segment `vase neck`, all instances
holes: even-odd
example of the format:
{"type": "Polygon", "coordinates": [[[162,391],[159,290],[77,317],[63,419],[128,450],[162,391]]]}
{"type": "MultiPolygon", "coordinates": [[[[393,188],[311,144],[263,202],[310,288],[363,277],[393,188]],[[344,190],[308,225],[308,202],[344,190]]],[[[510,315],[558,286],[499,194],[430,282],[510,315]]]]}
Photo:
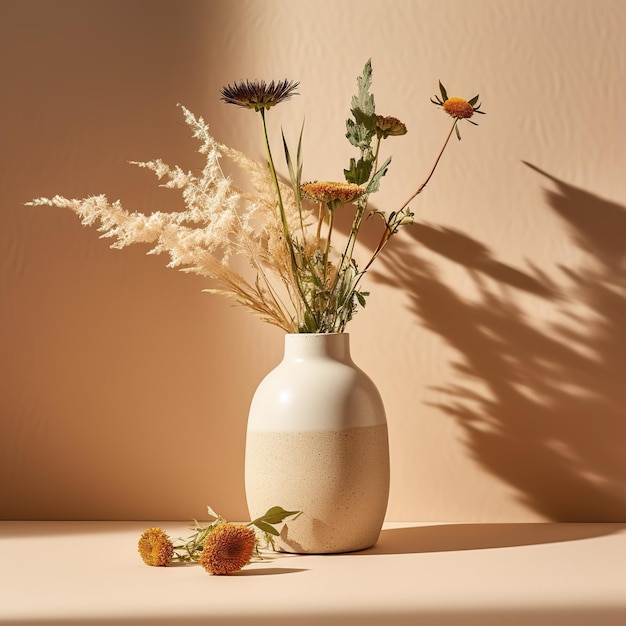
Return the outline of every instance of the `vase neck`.
{"type": "Polygon", "coordinates": [[[345,362],[351,362],[349,339],[349,334],[345,333],[301,333],[299,334],[287,334],[285,337],[284,359],[289,361],[304,358],[310,358],[323,357],[345,362]]]}

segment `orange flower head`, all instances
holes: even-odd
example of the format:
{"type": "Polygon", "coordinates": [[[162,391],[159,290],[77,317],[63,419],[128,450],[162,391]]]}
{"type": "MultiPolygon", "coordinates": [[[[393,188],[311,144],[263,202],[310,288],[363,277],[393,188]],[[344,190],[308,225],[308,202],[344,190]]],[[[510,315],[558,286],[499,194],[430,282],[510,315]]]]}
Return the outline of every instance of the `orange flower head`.
{"type": "Polygon", "coordinates": [[[467,100],[457,97],[453,97],[446,100],[443,104],[444,111],[454,118],[459,119],[468,119],[472,117],[474,113],[474,108],[467,100]]]}
{"type": "Polygon", "coordinates": [[[439,80],[440,95],[435,95],[431,98],[431,102],[442,109],[454,119],[454,123],[453,128],[456,132],[457,138],[461,140],[458,124],[459,120],[466,120],[473,125],[477,125],[476,122],[470,119],[475,114],[486,114],[480,110],[479,94],[468,100],[457,97],[448,98],[447,91],[439,80]]]}
{"type": "Polygon", "coordinates": [[[233,524],[228,521],[219,525],[210,533],[205,541],[199,562],[210,574],[221,575],[227,575],[238,571],[248,564],[254,551],[256,543],[256,536],[254,530],[248,526],[233,524]]]}
{"type": "Polygon", "coordinates": [[[162,529],[155,527],[144,531],[140,537],[138,544],[138,550],[143,561],[150,566],[166,566],[170,564],[174,555],[173,545],[168,536],[162,529]]]}

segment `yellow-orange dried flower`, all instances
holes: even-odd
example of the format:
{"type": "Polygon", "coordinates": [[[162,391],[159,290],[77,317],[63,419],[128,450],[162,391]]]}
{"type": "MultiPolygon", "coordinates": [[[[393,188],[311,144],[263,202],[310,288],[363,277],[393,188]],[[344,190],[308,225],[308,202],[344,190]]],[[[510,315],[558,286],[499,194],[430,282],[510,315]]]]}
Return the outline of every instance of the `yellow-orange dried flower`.
{"type": "Polygon", "coordinates": [[[168,536],[162,529],[156,527],[145,530],[140,537],[138,544],[138,550],[143,561],[150,566],[166,566],[170,564],[174,555],[173,545],[168,536]]]}
{"type": "Polygon", "coordinates": [[[474,107],[465,99],[457,97],[453,97],[446,100],[443,104],[444,111],[454,118],[459,119],[467,119],[472,117],[474,113],[474,107]]]}
{"type": "Polygon", "coordinates": [[[226,522],[219,525],[210,533],[205,541],[199,562],[209,573],[217,575],[227,575],[238,571],[248,564],[253,554],[256,543],[256,538],[254,530],[247,526],[226,522]]]}
{"type": "Polygon", "coordinates": [[[465,120],[473,125],[477,125],[476,122],[470,119],[475,113],[480,114],[485,114],[480,110],[481,106],[478,94],[469,100],[457,97],[448,98],[447,91],[440,80],[439,85],[441,97],[438,95],[431,96],[431,102],[442,109],[455,120],[451,132],[455,129],[458,140],[462,139],[461,138],[458,125],[459,120],[465,120]]]}
{"type": "Polygon", "coordinates": [[[329,204],[340,203],[347,203],[352,202],[364,193],[364,189],[358,185],[351,183],[324,181],[307,182],[301,186],[301,191],[305,197],[320,202],[329,204]]]}
{"type": "Polygon", "coordinates": [[[449,115],[456,120],[466,119],[472,124],[477,124],[469,119],[475,114],[473,113],[484,114],[480,109],[481,105],[479,102],[479,94],[468,100],[457,97],[448,97],[447,91],[440,80],[439,84],[441,97],[437,94],[431,98],[431,102],[437,106],[442,108],[449,115]]]}

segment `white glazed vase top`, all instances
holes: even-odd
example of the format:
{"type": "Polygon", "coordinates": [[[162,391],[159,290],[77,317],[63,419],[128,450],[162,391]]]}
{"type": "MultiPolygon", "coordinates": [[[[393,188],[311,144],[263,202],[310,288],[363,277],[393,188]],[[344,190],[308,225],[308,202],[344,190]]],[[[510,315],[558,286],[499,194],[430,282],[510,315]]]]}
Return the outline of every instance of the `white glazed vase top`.
{"type": "Polygon", "coordinates": [[[254,394],[249,415],[246,448],[245,475],[246,494],[251,520],[261,515],[272,506],[301,511],[301,515],[284,523],[276,545],[281,550],[300,553],[326,553],[354,551],[370,547],[377,541],[386,511],[389,491],[389,452],[386,416],[380,395],[372,380],[351,360],[348,333],[332,334],[290,334],[285,336],[285,351],[283,361],[265,377],[254,394]]]}

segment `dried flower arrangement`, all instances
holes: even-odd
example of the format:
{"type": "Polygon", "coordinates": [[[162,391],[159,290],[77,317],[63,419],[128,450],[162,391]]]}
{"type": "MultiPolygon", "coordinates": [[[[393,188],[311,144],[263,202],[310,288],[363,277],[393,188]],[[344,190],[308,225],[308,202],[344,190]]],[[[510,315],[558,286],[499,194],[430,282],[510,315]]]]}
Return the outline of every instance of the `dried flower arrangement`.
{"type": "Polygon", "coordinates": [[[161,527],[149,528],[142,533],[138,541],[138,551],[145,565],[160,567],[166,567],[174,562],[195,563],[201,564],[208,573],[216,575],[229,575],[240,570],[250,562],[253,557],[261,558],[261,550],[265,547],[274,548],[273,537],[278,536],[280,532],[274,527],[289,517],[297,516],[299,511],[287,511],[278,506],[273,506],[262,516],[246,524],[236,524],[228,521],[207,506],[211,522],[202,525],[194,519],[193,532],[189,537],[172,540],[161,527]]]}
{"type": "Polygon", "coordinates": [[[132,163],[153,171],[166,188],[181,190],[185,211],[144,213],[126,211],[119,201],[111,202],[103,195],[74,200],[60,196],[36,199],[27,204],[66,207],[77,213],[84,225],[96,225],[103,237],[115,238],[112,248],[123,248],[134,243],[151,244],[150,254],[168,253],[170,266],[215,280],[217,286],[206,291],[226,295],[258,316],[290,333],[320,333],[343,332],[360,305],[364,306],[368,292],[361,290],[361,281],[373,262],[400,228],[413,222],[414,214],[408,206],[429,182],[454,130],[460,140],[459,122],[481,112],[477,96],[469,100],[448,96],[440,81],[440,95],[430,99],[453,119],[452,126],[425,182],[396,210],[388,212],[367,207],[370,195],[378,191],[392,157],[379,164],[381,141],[407,133],[406,125],[394,117],[377,115],[371,90],[372,68],[369,60],[357,82],[358,92],[352,99],[346,137],[358,151],[344,171],[344,181],[303,182],[302,131],[293,157],[283,136],[283,146],[290,182],[279,180],[267,132],[266,111],[296,95],[299,83],[288,81],[244,81],[222,88],[223,101],[260,113],[267,159],[263,165],[216,141],[204,120],[183,107],[184,119],[201,143],[198,150],[207,159],[199,176],[159,160],[132,163]],[[354,250],[364,219],[368,217],[379,219],[383,230],[378,244],[364,264],[358,265],[354,250]],[[337,251],[332,241],[336,210],[353,204],[352,225],[345,244],[337,251]],[[239,188],[223,172],[219,161],[224,156],[251,176],[252,193],[239,188]],[[249,261],[253,275],[250,280],[233,268],[232,260],[241,254],[249,261]]]}

